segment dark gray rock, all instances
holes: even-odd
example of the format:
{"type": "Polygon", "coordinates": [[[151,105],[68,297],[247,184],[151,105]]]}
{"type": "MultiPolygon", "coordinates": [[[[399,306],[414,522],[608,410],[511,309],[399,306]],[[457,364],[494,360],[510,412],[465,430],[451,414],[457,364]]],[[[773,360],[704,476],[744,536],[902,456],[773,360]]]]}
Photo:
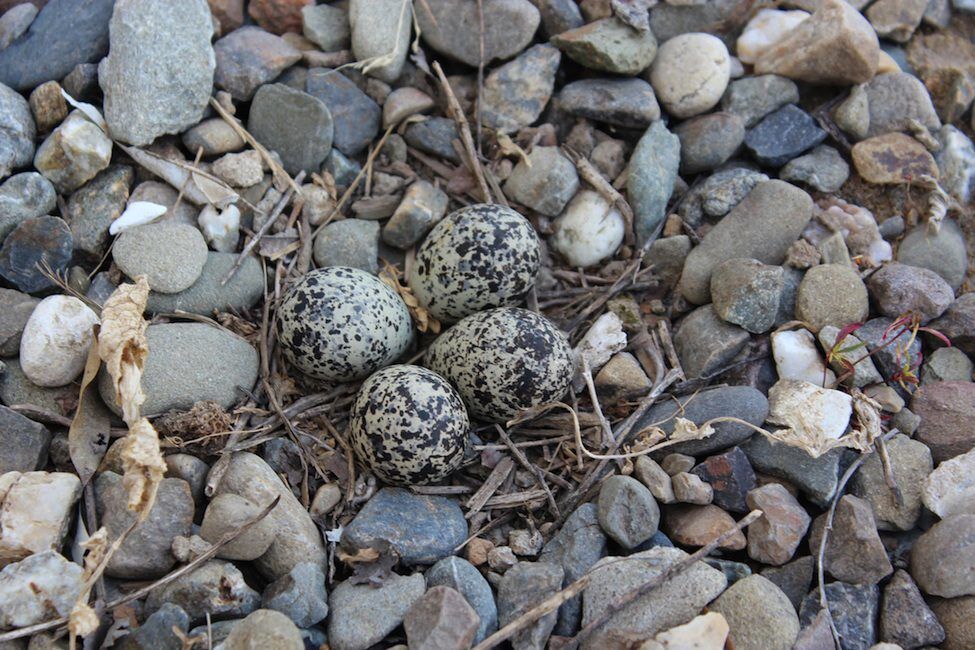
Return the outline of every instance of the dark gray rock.
{"type": "Polygon", "coordinates": [[[692,118],[680,124],[674,131],[680,140],[680,170],[682,174],[692,174],[714,169],[727,161],[740,148],[745,136],[745,128],[742,119],[736,114],[729,112],[717,112],[692,118]]]}
{"type": "Polygon", "coordinates": [[[762,570],[761,575],[776,584],[786,595],[797,611],[800,607],[803,600],[809,591],[811,586],[815,569],[815,559],[811,556],[804,556],[786,564],[780,567],[769,567],[762,570]]]}
{"type": "Polygon", "coordinates": [[[29,165],[34,155],[35,149],[34,140],[36,129],[28,102],[18,93],[4,85],[0,85],[0,179],[6,178],[13,170],[29,165]]]}
{"type": "MultiPolygon", "coordinates": [[[[564,573],[561,566],[542,562],[521,562],[507,571],[500,581],[497,600],[499,616],[499,624],[503,627],[554,594],[562,588],[564,573]]],[[[520,631],[512,640],[512,647],[517,650],[543,650],[556,622],[557,612],[551,612],[520,631]]]]}
{"type": "Polygon", "coordinates": [[[216,63],[214,82],[217,87],[227,91],[237,100],[247,101],[251,99],[259,87],[277,78],[282,72],[301,59],[301,52],[280,37],[255,26],[247,26],[235,30],[219,39],[214,45],[216,63]]]}
{"type": "Polygon", "coordinates": [[[71,232],[67,224],[60,217],[42,216],[23,220],[17,225],[4,240],[0,252],[0,277],[25,292],[32,293],[53,287],[53,283],[42,271],[40,267],[46,265],[55,272],[62,273],[66,270],[71,260],[73,248],[71,232]]]}
{"type": "Polygon", "coordinates": [[[915,120],[927,128],[933,130],[939,129],[941,124],[925,85],[916,77],[906,72],[897,72],[877,75],[864,85],[869,109],[869,128],[865,137],[871,137],[897,131],[910,132],[911,123],[915,120]]]}
{"type": "MultiPolygon", "coordinates": [[[[879,590],[876,585],[862,586],[851,585],[841,582],[834,582],[825,586],[827,600],[831,614],[841,640],[841,650],[868,650],[877,640],[876,624],[879,607],[879,590]]],[[[811,624],[821,608],[819,589],[813,589],[802,602],[800,610],[800,623],[804,629],[811,624]]]]}
{"type": "Polygon", "coordinates": [[[23,220],[50,214],[56,207],[56,192],[51,182],[37,172],[24,172],[10,177],[0,185],[0,242],[23,220]]]}
{"type": "Polygon", "coordinates": [[[940,276],[929,269],[898,263],[889,263],[871,275],[867,283],[867,287],[879,313],[888,317],[897,318],[908,312],[916,314],[923,324],[941,315],[954,300],[954,293],[950,285],[940,276]]]}
{"type": "Polygon", "coordinates": [[[328,638],[329,645],[336,650],[364,650],[381,641],[400,624],[412,605],[423,596],[425,589],[424,577],[420,572],[409,576],[391,575],[385,578],[379,588],[369,584],[354,584],[347,580],[333,587],[329,597],[328,638]]]}
{"type": "Polygon", "coordinates": [[[193,624],[205,622],[209,616],[214,619],[237,618],[245,616],[256,610],[260,605],[260,595],[245,582],[243,575],[233,563],[222,560],[210,560],[191,572],[181,576],[169,583],[155,588],[149,593],[145,603],[145,611],[152,612],[159,610],[167,603],[176,604],[189,614],[193,624]]]}
{"type": "MultiPolygon", "coordinates": [[[[825,571],[835,579],[854,584],[877,584],[892,572],[893,568],[878,532],[876,523],[869,503],[848,493],[839,500],[825,548],[824,565],[825,571]]],[[[821,547],[827,515],[823,514],[814,521],[810,529],[809,543],[810,553],[817,553],[821,547]]]]}
{"type": "Polygon", "coordinates": [[[0,438],[3,444],[0,454],[0,473],[15,471],[28,472],[43,469],[47,462],[48,450],[51,440],[51,433],[42,425],[4,406],[0,410],[0,438]]]}
{"type": "Polygon", "coordinates": [[[349,156],[355,156],[366,148],[379,131],[382,117],[382,110],[370,97],[363,92],[349,79],[339,72],[325,68],[309,70],[306,85],[306,92],[322,101],[328,108],[334,124],[333,146],[349,156]]]}
{"type": "MultiPolygon", "coordinates": [[[[481,34],[478,27],[480,23],[477,6],[460,0],[426,0],[418,3],[414,14],[424,40],[433,50],[476,68],[481,58],[480,48],[481,34]]],[[[483,62],[485,66],[496,59],[508,59],[524,49],[529,44],[539,25],[540,17],[538,10],[527,0],[496,0],[483,5],[483,62]]]]}
{"type": "Polygon", "coordinates": [[[343,531],[341,543],[345,548],[356,549],[368,547],[378,540],[387,540],[397,551],[405,564],[429,564],[453,554],[453,550],[465,540],[468,534],[467,523],[458,505],[451,500],[443,497],[418,495],[402,488],[384,488],[374,495],[343,531]]]}
{"type": "Polygon", "coordinates": [[[815,459],[802,449],[772,440],[763,435],[756,435],[742,446],[754,470],[790,481],[817,505],[825,506],[835,492],[838,483],[840,459],[843,453],[841,449],[834,449],[815,459]]]}
{"type": "Polygon", "coordinates": [[[328,612],[327,594],[325,587],[325,575],[321,567],[312,562],[304,562],[294,566],[289,573],[268,585],[262,595],[262,608],[279,611],[287,616],[299,627],[306,628],[316,624],[325,619],[328,612]]]}
{"type": "Polygon", "coordinates": [[[455,556],[449,556],[435,563],[425,574],[426,581],[428,588],[439,586],[449,587],[461,593],[480,618],[480,623],[474,640],[477,644],[498,628],[498,612],[490,585],[480,572],[466,560],[455,556]]]}
{"type": "MultiPolygon", "coordinates": [[[[897,261],[909,265],[928,269],[936,273],[946,281],[956,292],[964,279],[968,266],[968,257],[963,233],[957,223],[949,219],[942,222],[940,229],[935,233],[924,223],[911,230],[900,243],[897,250],[897,261]]],[[[890,218],[883,223],[889,223],[890,218]]]]}
{"type": "Polygon", "coordinates": [[[133,632],[116,644],[120,650],[182,650],[184,644],[173,630],[174,627],[185,633],[188,628],[190,619],[186,612],[178,605],[171,603],[166,603],[133,632]]]}
{"type": "Polygon", "coordinates": [[[654,7],[650,14],[650,26],[658,41],[663,42],[681,34],[692,32],[705,32],[724,36],[728,41],[730,31],[735,31],[730,25],[737,24],[734,17],[748,11],[751,6],[747,0],[714,0],[703,4],[682,5],[662,3],[654,7]]]}
{"type": "Polygon", "coordinates": [[[849,166],[836,149],[827,145],[819,145],[809,153],[789,161],[780,171],[779,176],[784,180],[803,183],[819,191],[829,193],[837,191],[848,179],[850,172],[849,166]]]}
{"type": "Polygon", "coordinates": [[[451,142],[460,138],[455,123],[451,119],[440,117],[432,117],[420,122],[414,123],[408,126],[403,136],[407,144],[427,154],[438,156],[454,163],[459,163],[460,159],[451,142]]]}
{"type": "Polygon", "coordinates": [[[745,512],[749,510],[745,500],[746,494],[756,486],[755,474],[744,452],[737,446],[723,453],[708,457],[690,471],[710,485],[713,491],[712,503],[728,511],[735,512],[745,512]]]}
{"type": "Polygon", "coordinates": [[[749,333],[743,329],[722,320],[712,305],[703,305],[684,318],[673,338],[673,342],[687,379],[706,378],[723,369],[741,350],[749,340],[749,333]]]}
{"type": "Polygon", "coordinates": [[[99,261],[104,254],[109,240],[109,225],[125,211],[131,185],[135,177],[133,168],[122,165],[114,165],[101,172],[91,181],[74,192],[68,200],[67,209],[67,220],[70,226],[75,251],[88,257],[93,261],[99,261]]]}
{"type": "Polygon", "coordinates": [[[945,641],[945,631],[935,615],[926,603],[918,587],[906,571],[898,569],[884,588],[879,624],[880,637],[881,641],[897,644],[906,649],[912,649],[924,646],[935,646],[945,641]]]}
{"type": "Polygon", "coordinates": [[[765,265],[753,259],[734,258],[724,262],[716,267],[712,276],[710,290],[714,308],[721,319],[753,333],[760,333],[768,331],[775,325],[785,289],[786,277],[785,269],[780,266],[765,265]]]}
{"type": "Polygon", "coordinates": [[[482,96],[481,116],[485,125],[509,134],[534,123],[542,113],[553,93],[556,73],[562,56],[555,47],[547,44],[539,44],[530,48],[513,60],[495,69],[485,78],[482,96]]]}
{"type": "Polygon", "coordinates": [[[793,104],[799,101],[799,93],[797,85],[792,80],[773,74],[747,76],[731,82],[721,100],[721,108],[740,116],[746,127],[752,127],[768,114],[788,104],[793,104]]]}
{"type": "Polygon", "coordinates": [[[300,171],[317,172],[332,147],[334,128],[332,118],[326,105],[321,100],[306,93],[281,84],[269,84],[261,87],[255,94],[250,110],[247,127],[251,134],[263,145],[279,154],[283,166],[288,173],[294,175],[300,171]]]}
{"type": "Polygon", "coordinates": [[[655,121],[638,142],[630,159],[627,174],[627,195],[634,212],[635,223],[634,227],[639,245],[648,240],[658,229],[666,214],[667,204],[673,192],[681,157],[681,144],[679,138],[668,131],[662,121],[655,121]]]}
{"type": "Polygon", "coordinates": [[[651,492],[640,482],[629,476],[615,475],[603,482],[599,493],[597,515],[600,526],[605,533],[624,548],[631,549],[643,543],[657,531],[660,520],[660,510],[651,492]]]}
{"type": "Polygon", "coordinates": [[[37,304],[39,300],[28,295],[11,289],[0,289],[0,357],[16,357],[19,353],[21,336],[27,321],[37,304]]]}
{"type": "Polygon", "coordinates": [[[769,180],[768,176],[747,167],[730,167],[716,172],[709,176],[701,183],[691,188],[683,197],[677,211],[688,224],[696,227],[706,218],[716,219],[724,216],[737,206],[758,183],[769,180]]]}
{"type": "Polygon", "coordinates": [[[745,146],[758,162],[769,167],[779,167],[819,144],[826,138],[827,134],[810,115],[792,103],[768,115],[747,133],[744,140],[745,146]]]}
{"type": "Polygon", "coordinates": [[[151,291],[147,303],[147,310],[150,314],[163,313],[172,313],[178,310],[212,317],[215,312],[240,312],[252,308],[263,295],[264,285],[264,273],[260,262],[253,256],[247,256],[232,278],[224,286],[220,283],[236,262],[238,255],[234,253],[225,253],[210,251],[196,281],[188,288],[180,292],[167,294],[151,291]]]}
{"type": "Polygon", "coordinates": [[[661,114],[653,88],[646,81],[636,78],[620,79],[608,78],[577,80],[564,86],[558,95],[559,107],[569,114],[625,128],[643,129],[659,118],[661,114]]]}
{"type": "Polygon", "coordinates": [[[540,12],[542,29],[547,36],[551,37],[562,32],[582,26],[585,22],[577,4],[574,0],[530,0],[540,12]]]}
{"type": "Polygon", "coordinates": [[[910,570],[912,576],[922,590],[929,595],[950,598],[975,595],[975,514],[960,513],[949,515],[933,526],[918,538],[911,551],[910,570]]]}
{"type": "Polygon", "coordinates": [[[339,266],[356,268],[375,274],[379,272],[378,252],[380,233],[380,224],[373,220],[350,218],[327,224],[315,239],[313,247],[313,256],[318,267],[339,266]]]}
{"type": "MultiPolygon", "coordinates": [[[[914,367],[916,361],[920,361],[921,343],[916,339],[907,347],[911,337],[910,332],[898,327],[890,329],[894,319],[884,317],[871,319],[862,325],[855,333],[860,340],[866,343],[868,350],[878,350],[871,356],[877,368],[885,379],[889,380],[900,372],[902,364],[909,363],[914,367]]],[[[943,329],[937,329],[951,338],[953,343],[957,344],[951,334],[943,329]]],[[[931,326],[937,328],[936,321],[931,326]]]]}

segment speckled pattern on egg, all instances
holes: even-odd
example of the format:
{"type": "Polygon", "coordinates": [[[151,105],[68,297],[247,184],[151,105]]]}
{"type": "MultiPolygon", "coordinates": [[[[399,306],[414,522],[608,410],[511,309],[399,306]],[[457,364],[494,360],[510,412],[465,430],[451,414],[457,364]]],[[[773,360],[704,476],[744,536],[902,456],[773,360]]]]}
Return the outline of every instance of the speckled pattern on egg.
{"type": "Polygon", "coordinates": [[[529,291],[534,284],[540,263],[540,243],[532,225],[520,214],[505,206],[481,204],[462,208],[450,214],[435,226],[418,250],[409,274],[408,284],[419,301],[441,322],[452,323],[481,310],[515,304],[529,291]]]}
{"type": "Polygon", "coordinates": [[[377,371],[362,384],[351,409],[350,440],[358,458],[387,483],[406,486],[431,483],[441,480],[457,469],[463,460],[470,427],[468,415],[459,395],[444,378],[426,368],[410,365],[395,365],[377,371]]]}
{"type": "Polygon", "coordinates": [[[449,380],[457,389],[472,415],[490,421],[503,422],[512,418],[519,410],[561,399],[570,384],[574,368],[572,351],[565,336],[547,319],[528,310],[517,308],[498,308],[466,317],[444,333],[430,346],[425,357],[425,365],[449,380]]]}
{"type": "Polygon", "coordinates": [[[284,355],[300,371],[313,378],[328,381],[349,381],[363,378],[400,357],[411,343],[413,335],[412,320],[406,305],[394,290],[367,272],[347,267],[328,267],[307,272],[285,295],[278,311],[279,338],[284,355]]]}

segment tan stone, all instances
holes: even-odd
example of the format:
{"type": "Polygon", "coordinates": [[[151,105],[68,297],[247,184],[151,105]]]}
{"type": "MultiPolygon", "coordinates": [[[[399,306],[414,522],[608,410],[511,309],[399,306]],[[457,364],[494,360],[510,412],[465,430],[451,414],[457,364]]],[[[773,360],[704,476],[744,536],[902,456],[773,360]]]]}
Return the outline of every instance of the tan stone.
{"type": "Polygon", "coordinates": [[[33,554],[51,550],[59,551],[66,535],[71,521],[74,505],[81,493],[81,485],[78,477],[71,473],[25,472],[9,472],[0,477],[0,566],[21,560],[33,554]]]}
{"type": "Polygon", "coordinates": [[[941,32],[932,34],[920,35],[912,40],[907,48],[908,61],[925,85],[940,118],[946,123],[957,121],[972,103],[975,98],[975,45],[967,39],[948,32],[941,32]]]}
{"type": "MultiPolygon", "coordinates": [[[[707,544],[729,530],[735,528],[735,520],[726,512],[713,504],[703,506],[675,506],[665,511],[664,524],[664,532],[677,544],[699,547],[707,544]]],[[[735,534],[718,548],[729,550],[743,550],[747,543],[744,535],[740,530],[736,530],[735,534]]]]}
{"type": "Polygon", "coordinates": [[[868,139],[854,145],[851,153],[856,170],[863,179],[871,183],[880,184],[901,184],[915,181],[924,176],[938,177],[938,167],[933,157],[920,142],[902,133],[889,133],[868,139]]]}
{"type": "Polygon", "coordinates": [[[878,35],[900,43],[906,43],[920,24],[922,18],[930,0],[878,0],[866,10],[866,15],[878,35]]]}

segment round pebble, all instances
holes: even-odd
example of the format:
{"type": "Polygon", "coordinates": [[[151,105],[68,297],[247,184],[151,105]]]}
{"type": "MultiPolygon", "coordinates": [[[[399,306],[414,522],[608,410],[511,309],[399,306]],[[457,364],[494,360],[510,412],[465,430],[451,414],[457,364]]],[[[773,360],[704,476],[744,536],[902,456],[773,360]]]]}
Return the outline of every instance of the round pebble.
{"type": "Polygon", "coordinates": [[[124,231],[117,239],[113,248],[113,259],[120,269],[132,279],[145,274],[150,289],[162,293],[177,293],[191,287],[200,276],[207,260],[208,250],[203,236],[197,228],[179,223],[164,222],[149,224],[124,231]]]}
{"type": "Polygon", "coordinates": [[[868,314],[868,296],[866,287],[856,271],[848,266],[836,264],[814,266],[807,272],[798,288],[796,307],[796,315],[798,319],[806,322],[815,333],[825,326],[830,325],[841,328],[850,323],[863,322],[868,314]]]}
{"type": "Polygon", "coordinates": [[[557,219],[554,225],[554,233],[550,240],[552,247],[561,254],[571,267],[586,267],[595,264],[612,255],[623,241],[625,226],[623,218],[617,209],[612,206],[597,192],[585,190],[576,194],[567,207],[563,215],[557,219]]]}
{"type": "Polygon", "coordinates": [[[64,386],[74,381],[83,370],[93,338],[93,326],[99,322],[97,314],[76,297],[55,295],[44,299],[35,308],[25,326],[20,345],[20,364],[25,375],[36,385],[48,387],[64,386]]]}
{"type": "MultiPolygon", "coordinates": [[[[262,508],[241,496],[225,492],[214,497],[206,508],[200,530],[200,537],[214,545],[225,535],[238,529],[261,512],[262,508]]],[[[238,537],[220,548],[217,557],[232,560],[243,560],[248,561],[256,559],[265,553],[277,536],[277,531],[271,519],[266,517],[245,531],[238,537]]]]}
{"type": "Polygon", "coordinates": [[[671,115],[682,119],[703,113],[716,105],[721,98],[730,80],[730,58],[726,47],[718,37],[703,33],[686,33],[672,38],[661,45],[650,71],[650,80],[657,97],[671,115]]]}

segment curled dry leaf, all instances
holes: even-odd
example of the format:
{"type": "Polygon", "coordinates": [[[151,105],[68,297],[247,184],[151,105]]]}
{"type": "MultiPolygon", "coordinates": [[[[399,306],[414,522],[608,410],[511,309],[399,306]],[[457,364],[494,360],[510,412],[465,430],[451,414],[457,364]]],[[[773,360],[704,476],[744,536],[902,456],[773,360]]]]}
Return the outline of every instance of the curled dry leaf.
{"type": "Polygon", "coordinates": [[[437,335],[441,330],[441,324],[426,308],[421,305],[409,287],[400,283],[396,269],[387,263],[379,275],[379,279],[396,291],[407,306],[419,332],[431,332],[437,335]]]}
{"type": "Polygon", "coordinates": [[[147,323],[142,317],[148,297],[149,289],[145,276],[140,276],[135,284],[121,284],[105,302],[102,311],[102,323],[99,338],[99,354],[113,382],[116,402],[122,409],[124,421],[130,425],[139,419],[139,411],[145,398],[141,385],[141,378],[148,351],[148,346],[145,334],[147,323]]]}
{"type": "Polygon", "coordinates": [[[146,418],[141,418],[130,425],[126,443],[121,455],[124,472],[123,477],[123,485],[128,495],[128,508],[139,513],[141,521],[147,517],[155,498],[157,489],[163,478],[167,468],[160,451],[159,439],[156,431],[146,418]]]}

